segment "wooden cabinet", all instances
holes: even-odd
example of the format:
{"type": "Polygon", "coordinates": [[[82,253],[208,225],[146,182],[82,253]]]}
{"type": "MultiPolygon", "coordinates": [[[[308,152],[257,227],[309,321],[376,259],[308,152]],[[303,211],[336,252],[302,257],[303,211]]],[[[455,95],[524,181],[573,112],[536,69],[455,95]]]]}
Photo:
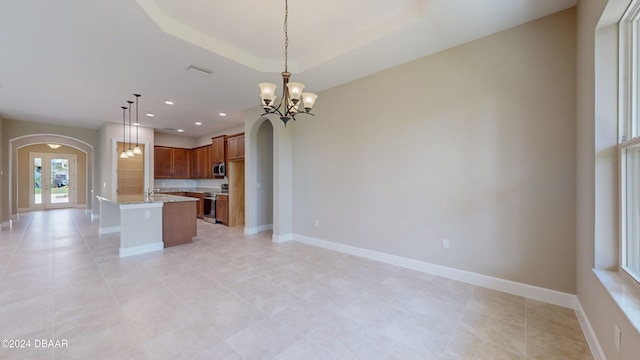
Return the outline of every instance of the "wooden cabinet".
{"type": "Polygon", "coordinates": [[[156,178],[185,179],[191,177],[191,151],[190,149],[155,146],[154,149],[154,177],[156,178]]]}
{"type": "Polygon", "coordinates": [[[228,225],[229,219],[229,208],[228,195],[216,194],[216,221],[223,224],[228,225]]]}
{"type": "Polygon", "coordinates": [[[207,145],[208,146],[199,147],[192,150],[192,174],[191,178],[198,179],[204,179],[213,177],[211,169],[212,162],[211,159],[211,146],[207,145]]]}
{"type": "Polygon", "coordinates": [[[185,191],[184,196],[196,198],[198,199],[197,205],[196,209],[197,209],[196,213],[196,217],[202,219],[204,218],[204,193],[186,192],[185,191]]]}
{"type": "Polygon", "coordinates": [[[244,133],[240,134],[233,135],[228,137],[228,161],[235,161],[244,160],[245,155],[244,138],[244,133]]]}
{"type": "Polygon", "coordinates": [[[226,154],[225,147],[227,139],[227,135],[222,135],[224,136],[220,136],[212,138],[211,153],[211,162],[226,162],[226,154]]]}
{"type": "Polygon", "coordinates": [[[173,148],[160,147],[156,146],[154,149],[154,178],[171,178],[173,173],[173,148]]]}
{"type": "Polygon", "coordinates": [[[165,248],[192,242],[192,238],[197,236],[196,207],[193,201],[186,201],[182,202],[164,202],[162,210],[162,235],[165,248]]]}

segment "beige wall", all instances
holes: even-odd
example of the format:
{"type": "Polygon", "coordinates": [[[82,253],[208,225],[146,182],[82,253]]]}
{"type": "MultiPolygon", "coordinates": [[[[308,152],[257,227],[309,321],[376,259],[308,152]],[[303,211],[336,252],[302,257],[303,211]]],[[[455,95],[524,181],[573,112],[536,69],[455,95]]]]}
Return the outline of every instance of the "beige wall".
{"type": "Polygon", "coordinates": [[[577,257],[577,295],[608,359],[637,359],[640,352],[640,336],[623,314],[597,278],[593,274],[592,269],[616,270],[618,261],[617,158],[615,147],[617,134],[617,30],[616,23],[630,0],[579,0],[577,18],[577,184],[576,251],[577,257]],[[613,340],[614,326],[618,326],[622,331],[621,352],[615,350],[613,340]]]}
{"type": "Polygon", "coordinates": [[[257,134],[257,145],[258,165],[257,174],[259,186],[257,190],[258,196],[258,225],[273,225],[273,127],[269,121],[264,121],[260,127],[257,134]]]}
{"type": "Polygon", "coordinates": [[[315,118],[303,117],[293,125],[293,215],[294,233],[392,254],[570,293],[575,290],[575,10],[571,9],[323,92],[317,102],[315,118]],[[442,249],[442,238],[451,239],[451,249],[442,249]]]}
{"type": "MultiPolygon", "coordinates": [[[[98,178],[96,195],[101,195],[107,197],[115,197],[118,184],[117,170],[118,158],[122,148],[117,148],[117,143],[126,140],[122,138],[122,124],[106,122],[98,131],[99,137],[99,148],[102,155],[103,153],[103,160],[97,167],[101,169],[101,176],[98,178]]],[[[143,171],[145,175],[146,181],[143,188],[153,188],[154,184],[153,173],[154,169],[153,164],[153,154],[152,150],[146,151],[146,149],[153,149],[154,143],[154,129],[148,127],[140,126],[138,130],[138,140],[140,144],[144,146],[145,150],[143,155],[144,159],[144,167],[143,171]]]]}
{"type": "MultiPolygon", "coordinates": [[[[93,159],[88,159],[94,163],[100,163],[102,154],[98,150],[98,131],[93,129],[80,128],[30,122],[26,121],[19,121],[4,119],[1,143],[5,148],[2,157],[3,166],[9,171],[9,151],[10,141],[27,136],[36,134],[57,136],[67,138],[75,139],[94,149],[93,159]]],[[[0,197],[4,199],[9,199],[9,194],[13,195],[12,203],[12,208],[9,208],[8,201],[3,201],[2,206],[7,208],[2,221],[6,221],[10,219],[12,215],[17,213],[18,204],[17,199],[17,189],[15,181],[15,177],[17,177],[17,168],[12,174],[14,181],[8,185],[8,176],[5,172],[6,181],[0,192],[0,197]],[[11,185],[13,189],[8,188],[11,185]]],[[[93,171],[94,177],[99,176],[100,172],[100,168],[96,167],[93,171]]],[[[87,183],[87,187],[91,187],[92,184],[87,183]]],[[[15,152],[12,156],[16,156],[15,152]]],[[[94,202],[91,202],[92,207],[94,202]]],[[[93,190],[89,188],[88,191],[93,190]]]]}
{"type": "Polygon", "coordinates": [[[3,135],[4,120],[0,117],[0,187],[0,228],[6,222],[10,219],[10,213],[8,197],[8,183],[7,179],[8,173],[8,162],[4,155],[8,148],[8,142],[5,142],[3,135]]]}
{"type": "Polygon", "coordinates": [[[154,132],[154,144],[157,146],[164,146],[186,148],[194,148],[198,146],[196,142],[196,138],[187,136],[174,135],[157,132],[154,132]]]}
{"type": "Polygon", "coordinates": [[[37,144],[18,149],[18,208],[29,208],[29,199],[32,188],[29,186],[30,182],[30,172],[33,170],[29,161],[31,153],[60,154],[76,156],[76,205],[86,205],[87,168],[86,159],[87,157],[85,153],[72,147],[66,146],[62,146],[55,150],[52,149],[45,144],[37,144]],[[21,186],[24,184],[28,186],[21,186]]]}

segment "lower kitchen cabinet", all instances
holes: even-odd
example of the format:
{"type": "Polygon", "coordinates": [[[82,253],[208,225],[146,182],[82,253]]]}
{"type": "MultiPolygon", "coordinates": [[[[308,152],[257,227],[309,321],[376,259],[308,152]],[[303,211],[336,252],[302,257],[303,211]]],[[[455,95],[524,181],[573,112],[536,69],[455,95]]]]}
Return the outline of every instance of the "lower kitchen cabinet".
{"type": "Polygon", "coordinates": [[[197,236],[196,211],[196,207],[193,201],[185,201],[181,202],[164,202],[162,210],[162,235],[165,248],[182,244],[191,243],[193,237],[197,236]]]}
{"type": "Polygon", "coordinates": [[[229,223],[229,206],[228,195],[222,195],[218,194],[216,197],[216,221],[223,224],[228,225],[229,223]]]}
{"type": "Polygon", "coordinates": [[[197,218],[204,219],[204,193],[186,192],[184,196],[198,198],[197,209],[197,218]]]}

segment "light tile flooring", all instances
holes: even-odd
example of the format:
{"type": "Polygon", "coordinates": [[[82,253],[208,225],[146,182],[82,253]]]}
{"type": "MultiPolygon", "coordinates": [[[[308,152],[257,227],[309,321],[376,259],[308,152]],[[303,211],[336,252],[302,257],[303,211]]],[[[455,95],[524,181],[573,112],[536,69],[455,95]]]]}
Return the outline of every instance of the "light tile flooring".
{"type": "Polygon", "coordinates": [[[568,309],[539,302],[294,242],[275,244],[270,241],[270,234],[244,236],[241,229],[198,222],[198,237],[193,243],[135,257],[118,258],[118,235],[97,236],[97,223],[81,210],[56,210],[23,214],[12,229],[0,231],[0,339],[30,341],[30,347],[21,349],[0,348],[0,359],[403,359],[592,359],[574,312],[568,309]],[[42,348],[41,340],[68,341],[68,347],[42,348]]]}

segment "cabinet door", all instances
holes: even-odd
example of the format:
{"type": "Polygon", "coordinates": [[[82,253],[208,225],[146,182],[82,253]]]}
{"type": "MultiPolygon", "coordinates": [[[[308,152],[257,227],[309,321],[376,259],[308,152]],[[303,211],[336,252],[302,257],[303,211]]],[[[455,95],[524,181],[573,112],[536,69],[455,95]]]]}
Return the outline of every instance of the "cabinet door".
{"type": "Polygon", "coordinates": [[[173,168],[174,166],[173,176],[174,178],[183,179],[191,177],[191,149],[185,149],[173,148],[173,168]]]}
{"type": "Polygon", "coordinates": [[[198,167],[199,159],[199,154],[198,149],[193,149],[191,152],[192,163],[191,174],[191,178],[198,179],[200,174],[199,175],[200,168],[198,167]]]}
{"type": "Polygon", "coordinates": [[[154,178],[171,178],[173,173],[173,167],[172,169],[173,159],[173,153],[171,148],[162,147],[156,146],[154,149],[154,178]]]}
{"type": "Polygon", "coordinates": [[[228,139],[228,155],[229,161],[238,159],[238,150],[239,148],[238,137],[231,137],[229,138],[228,139]]]}
{"type": "Polygon", "coordinates": [[[194,155],[193,157],[194,161],[192,164],[193,172],[194,176],[192,177],[198,179],[202,178],[206,178],[207,171],[204,169],[206,160],[205,157],[204,148],[200,147],[193,150],[194,155]]]}
{"type": "Polygon", "coordinates": [[[228,155],[229,161],[244,160],[244,134],[235,136],[228,138],[228,155]]]}
{"type": "Polygon", "coordinates": [[[199,178],[212,178],[211,167],[211,146],[205,146],[198,148],[199,158],[199,162],[197,166],[199,167],[199,178]]]}
{"type": "Polygon", "coordinates": [[[228,224],[228,197],[223,197],[219,196],[216,200],[216,219],[217,221],[226,225],[228,224]]]}
{"type": "Polygon", "coordinates": [[[225,160],[225,137],[223,136],[221,137],[217,137],[212,139],[211,154],[211,162],[224,162],[225,160]]]}
{"type": "Polygon", "coordinates": [[[244,159],[245,155],[245,146],[244,142],[245,138],[244,135],[238,137],[238,154],[237,158],[240,159],[244,159]]]}
{"type": "Polygon", "coordinates": [[[196,198],[198,199],[197,206],[197,210],[196,217],[202,219],[204,218],[204,198],[203,200],[204,195],[201,193],[185,192],[185,196],[196,198]]]}

